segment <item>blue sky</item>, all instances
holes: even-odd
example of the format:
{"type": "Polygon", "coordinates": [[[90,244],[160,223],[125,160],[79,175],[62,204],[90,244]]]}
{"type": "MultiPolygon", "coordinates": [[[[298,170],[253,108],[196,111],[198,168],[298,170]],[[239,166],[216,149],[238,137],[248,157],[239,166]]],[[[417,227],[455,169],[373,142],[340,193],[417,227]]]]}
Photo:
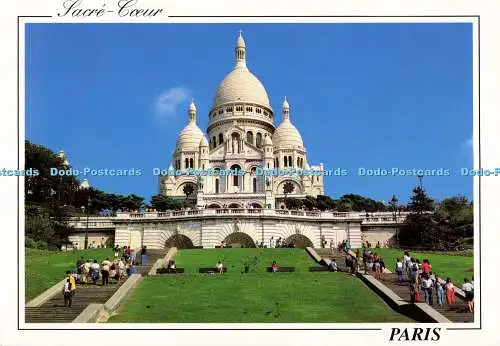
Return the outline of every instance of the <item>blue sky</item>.
{"type": "Polygon", "coordinates": [[[460,167],[472,167],[472,24],[31,24],[26,26],[26,139],[56,151],[64,149],[74,168],[139,168],[144,171],[142,177],[88,177],[92,185],[105,191],[125,194],[134,193],[149,198],[157,192],[157,178],[151,174],[153,167],[168,168],[177,135],[187,123],[187,106],[193,96],[198,107],[198,126],[205,131],[212,99],[221,80],[234,67],[234,47],[239,28],[246,40],[248,66],[264,85],[269,95],[277,123],[281,122],[281,102],[286,95],[291,107],[291,119],[302,135],[311,165],[323,162],[326,167],[349,169],[349,176],[325,178],[325,193],[335,198],[346,193],[356,193],[386,202],[395,193],[401,202],[406,202],[418,181],[417,177],[363,177],[358,175],[358,167],[451,169],[449,177],[424,177],[424,185],[430,196],[440,199],[458,194],[473,197],[472,178],[460,176],[460,167]]]}

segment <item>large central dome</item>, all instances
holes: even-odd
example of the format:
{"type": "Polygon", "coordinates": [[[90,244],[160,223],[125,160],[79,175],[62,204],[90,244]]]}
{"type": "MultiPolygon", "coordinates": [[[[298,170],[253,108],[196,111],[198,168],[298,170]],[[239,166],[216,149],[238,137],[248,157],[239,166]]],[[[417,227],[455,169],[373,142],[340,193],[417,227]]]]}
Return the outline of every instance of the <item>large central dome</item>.
{"type": "Polygon", "coordinates": [[[242,102],[259,104],[266,107],[271,108],[266,90],[262,84],[256,76],[250,72],[246,65],[246,49],[244,41],[240,34],[237,41],[236,50],[236,66],[223,80],[217,90],[213,102],[213,108],[214,108],[227,103],[242,102]]]}

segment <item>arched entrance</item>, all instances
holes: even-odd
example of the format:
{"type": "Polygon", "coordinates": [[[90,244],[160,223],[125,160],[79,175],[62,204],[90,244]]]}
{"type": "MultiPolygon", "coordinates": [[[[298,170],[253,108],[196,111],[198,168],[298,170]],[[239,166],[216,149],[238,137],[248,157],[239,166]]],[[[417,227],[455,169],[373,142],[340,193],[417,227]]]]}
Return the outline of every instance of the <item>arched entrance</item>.
{"type": "Polygon", "coordinates": [[[305,236],[300,234],[294,234],[287,238],[285,242],[287,246],[292,245],[294,246],[292,247],[300,248],[313,247],[313,244],[311,240],[305,236]]]}
{"type": "Polygon", "coordinates": [[[224,242],[228,245],[234,244],[237,245],[241,245],[241,247],[250,248],[255,248],[255,244],[253,240],[248,234],[241,232],[234,232],[227,236],[224,240],[224,242]]]}
{"type": "Polygon", "coordinates": [[[261,209],[262,207],[260,204],[256,203],[251,203],[251,207],[254,208],[256,208],[261,209]]]}
{"type": "Polygon", "coordinates": [[[190,238],[184,235],[180,234],[175,234],[167,239],[165,243],[165,247],[169,248],[172,247],[176,247],[179,249],[189,249],[194,248],[194,245],[190,238]]]}

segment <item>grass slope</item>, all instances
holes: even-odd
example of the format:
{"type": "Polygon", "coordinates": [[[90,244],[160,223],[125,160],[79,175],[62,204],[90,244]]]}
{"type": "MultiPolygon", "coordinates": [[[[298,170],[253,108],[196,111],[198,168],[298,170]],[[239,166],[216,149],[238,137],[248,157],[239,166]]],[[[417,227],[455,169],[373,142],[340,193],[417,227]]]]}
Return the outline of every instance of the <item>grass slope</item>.
{"type": "Polygon", "coordinates": [[[299,323],[410,322],[407,318],[393,311],[381,301],[379,297],[356,278],[344,273],[309,273],[306,268],[316,265],[302,249],[211,249],[209,250],[184,250],[179,252],[176,259],[177,266],[186,268],[186,274],[178,275],[147,277],[134,292],[118,315],[111,318],[109,322],[128,323],[126,322],[153,323],[157,322],[172,323],[299,323]],[[223,275],[197,274],[198,267],[213,267],[220,258],[229,269],[228,273],[223,275]],[[294,273],[266,273],[264,268],[270,265],[274,259],[282,266],[295,266],[298,270],[294,273]],[[248,274],[242,274],[242,257],[257,256],[259,260],[248,274]]]}
{"type": "Polygon", "coordinates": [[[112,248],[103,249],[81,250],[74,253],[70,252],[50,251],[31,249],[25,249],[25,297],[27,301],[35,297],[58,282],[63,279],[67,270],[74,270],[76,262],[82,256],[86,259],[92,258],[101,261],[108,257],[112,258],[114,254],[112,248]]]}

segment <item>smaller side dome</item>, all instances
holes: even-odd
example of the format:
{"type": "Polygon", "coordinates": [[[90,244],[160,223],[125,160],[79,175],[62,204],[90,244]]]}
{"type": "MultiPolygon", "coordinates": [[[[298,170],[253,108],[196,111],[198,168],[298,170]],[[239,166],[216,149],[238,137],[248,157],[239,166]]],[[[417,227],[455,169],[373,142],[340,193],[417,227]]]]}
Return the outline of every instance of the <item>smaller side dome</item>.
{"type": "Polygon", "coordinates": [[[267,146],[272,146],[273,144],[270,136],[265,136],[264,141],[264,145],[267,146]]]}
{"type": "Polygon", "coordinates": [[[208,147],[208,141],[204,135],[200,141],[200,147],[208,147]]]}

